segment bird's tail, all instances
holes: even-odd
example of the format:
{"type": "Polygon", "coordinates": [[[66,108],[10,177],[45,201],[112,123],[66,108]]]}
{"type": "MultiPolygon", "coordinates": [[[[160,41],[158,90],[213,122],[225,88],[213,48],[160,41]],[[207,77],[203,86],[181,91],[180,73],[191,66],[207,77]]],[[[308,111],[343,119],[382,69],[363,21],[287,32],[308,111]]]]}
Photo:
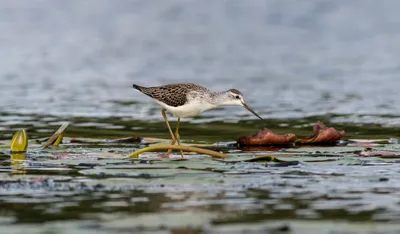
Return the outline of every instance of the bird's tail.
{"type": "Polygon", "coordinates": [[[133,88],[138,89],[136,90],[142,91],[142,90],[144,87],[134,84],[133,83],[133,88]]]}
{"type": "Polygon", "coordinates": [[[152,97],[153,97],[152,94],[152,90],[154,90],[150,87],[149,89],[149,87],[145,87],[134,84],[133,83],[133,88],[137,89],[138,90],[144,94],[149,96],[152,97]]]}

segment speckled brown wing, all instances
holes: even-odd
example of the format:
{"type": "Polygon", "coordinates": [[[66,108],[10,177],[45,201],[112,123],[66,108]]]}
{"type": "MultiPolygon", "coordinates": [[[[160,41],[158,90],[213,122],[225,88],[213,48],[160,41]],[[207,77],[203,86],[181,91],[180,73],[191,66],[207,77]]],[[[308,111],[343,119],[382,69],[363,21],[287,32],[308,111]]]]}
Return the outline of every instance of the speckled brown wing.
{"type": "Polygon", "coordinates": [[[188,84],[171,84],[162,86],[154,87],[142,87],[138,86],[134,87],[139,90],[143,93],[149,96],[170,106],[176,107],[184,105],[187,101],[187,94],[192,91],[208,91],[207,89],[201,86],[194,84],[186,83],[188,84]]]}

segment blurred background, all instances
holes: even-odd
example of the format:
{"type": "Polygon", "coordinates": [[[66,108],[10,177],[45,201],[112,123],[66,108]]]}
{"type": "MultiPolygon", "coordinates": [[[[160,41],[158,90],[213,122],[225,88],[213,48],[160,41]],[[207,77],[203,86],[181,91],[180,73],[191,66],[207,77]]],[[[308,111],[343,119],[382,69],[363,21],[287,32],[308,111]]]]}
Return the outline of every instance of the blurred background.
{"type": "MultiPolygon", "coordinates": [[[[160,131],[167,136],[158,105],[146,96],[131,88],[133,83],[145,86],[154,86],[177,82],[191,82],[201,84],[215,91],[237,88],[243,92],[248,103],[269,122],[262,123],[241,107],[219,108],[187,121],[197,126],[199,131],[207,126],[240,123],[252,133],[261,126],[295,128],[307,127],[317,119],[322,119],[334,124],[349,124],[353,126],[371,126],[388,127],[385,131],[392,135],[398,134],[397,128],[400,124],[399,80],[400,40],[400,2],[395,0],[378,1],[370,0],[302,0],[267,0],[218,0],[150,0],[85,0],[54,1],[48,0],[0,1],[0,80],[1,84],[0,113],[0,138],[9,138],[17,128],[28,128],[34,137],[54,131],[55,126],[64,121],[72,121],[72,133],[78,134],[121,136],[143,132],[153,134],[160,131]],[[93,132],[89,134],[87,130],[109,129],[108,133],[93,132]]],[[[183,125],[181,135],[190,135],[183,125]]],[[[204,136],[212,133],[205,131],[204,136]]]]}

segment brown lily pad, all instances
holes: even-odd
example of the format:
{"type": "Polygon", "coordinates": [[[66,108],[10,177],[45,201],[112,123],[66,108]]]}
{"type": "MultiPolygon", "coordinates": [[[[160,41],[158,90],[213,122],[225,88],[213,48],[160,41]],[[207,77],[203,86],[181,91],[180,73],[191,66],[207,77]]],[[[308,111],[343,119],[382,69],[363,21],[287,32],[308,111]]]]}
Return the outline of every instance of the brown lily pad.
{"type": "Polygon", "coordinates": [[[400,158],[400,151],[388,150],[377,150],[375,149],[367,148],[363,151],[356,152],[361,156],[368,157],[373,157],[390,158],[400,158]]]}
{"type": "Polygon", "coordinates": [[[322,122],[318,121],[314,126],[313,128],[314,130],[312,135],[303,138],[296,141],[296,143],[301,144],[332,144],[339,140],[343,138],[345,134],[345,130],[339,131],[334,128],[325,126],[322,122]]]}
{"type": "Polygon", "coordinates": [[[294,143],[296,139],[296,135],[291,133],[283,135],[281,135],[277,134],[266,128],[264,128],[261,130],[256,134],[252,136],[246,137],[240,137],[236,142],[240,145],[254,145],[252,146],[259,145],[257,146],[264,145],[285,145],[294,143]]]}

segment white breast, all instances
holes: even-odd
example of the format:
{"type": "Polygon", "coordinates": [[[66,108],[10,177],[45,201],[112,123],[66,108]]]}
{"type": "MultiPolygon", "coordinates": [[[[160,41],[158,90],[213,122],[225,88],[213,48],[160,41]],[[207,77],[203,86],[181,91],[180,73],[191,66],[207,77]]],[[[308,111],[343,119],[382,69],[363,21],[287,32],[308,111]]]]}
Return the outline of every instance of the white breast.
{"type": "Polygon", "coordinates": [[[157,100],[155,100],[156,102],[166,109],[176,117],[192,117],[196,116],[205,111],[215,108],[216,106],[211,104],[207,102],[189,102],[182,106],[174,107],[168,106],[164,103],[161,102],[157,100]]]}

